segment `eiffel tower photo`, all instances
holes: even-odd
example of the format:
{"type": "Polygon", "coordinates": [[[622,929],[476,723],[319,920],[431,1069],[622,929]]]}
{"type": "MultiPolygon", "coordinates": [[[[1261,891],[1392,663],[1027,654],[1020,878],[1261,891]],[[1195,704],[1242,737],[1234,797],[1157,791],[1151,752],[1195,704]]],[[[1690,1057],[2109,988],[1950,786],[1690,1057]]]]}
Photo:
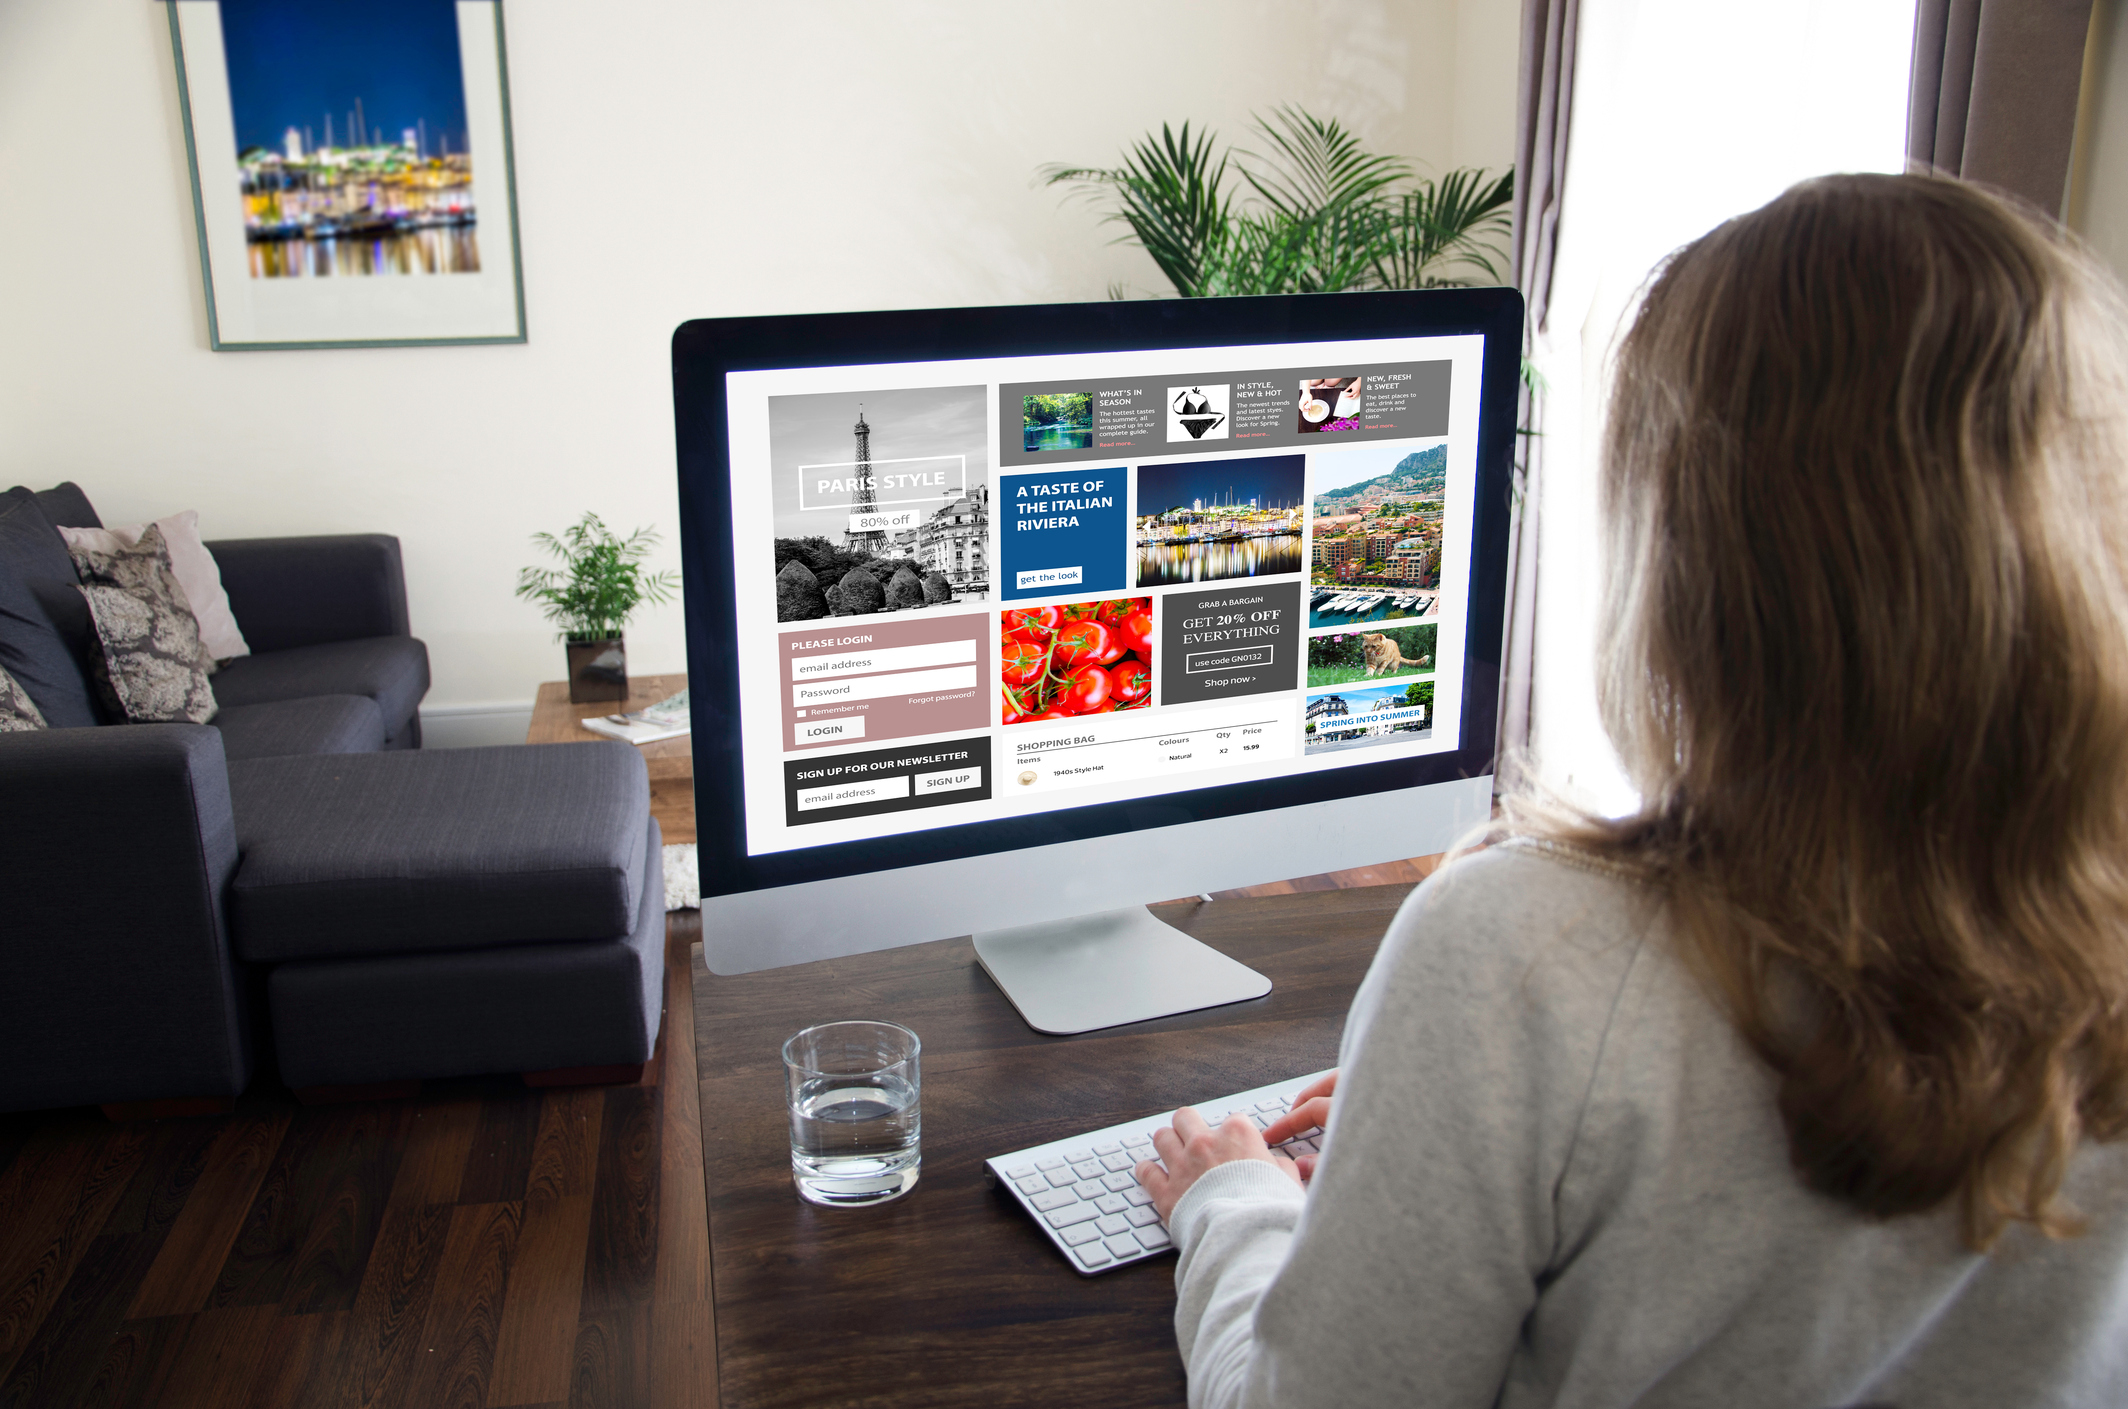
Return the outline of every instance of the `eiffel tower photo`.
{"type": "MultiPolygon", "coordinates": [[[[855,440],[854,471],[857,487],[850,509],[853,523],[857,515],[875,513],[877,509],[869,444],[871,429],[864,416],[863,406],[860,402],[857,420],[853,429],[855,440]]],[[[844,548],[870,556],[877,556],[885,547],[887,534],[882,530],[852,531],[846,528],[844,535],[844,548]]]]}

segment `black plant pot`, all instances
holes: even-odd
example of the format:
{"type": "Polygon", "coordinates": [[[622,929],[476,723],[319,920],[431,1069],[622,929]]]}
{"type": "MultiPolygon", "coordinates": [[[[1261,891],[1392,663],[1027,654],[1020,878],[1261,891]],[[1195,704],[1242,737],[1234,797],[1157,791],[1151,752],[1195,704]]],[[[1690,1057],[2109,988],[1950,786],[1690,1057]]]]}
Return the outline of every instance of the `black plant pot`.
{"type": "Polygon", "coordinates": [[[624,701],[629,693],[624,637],[617,634],[606,638],[569,638],[566,643],[568,666],[569,698],[572,703],[624,701]]]}

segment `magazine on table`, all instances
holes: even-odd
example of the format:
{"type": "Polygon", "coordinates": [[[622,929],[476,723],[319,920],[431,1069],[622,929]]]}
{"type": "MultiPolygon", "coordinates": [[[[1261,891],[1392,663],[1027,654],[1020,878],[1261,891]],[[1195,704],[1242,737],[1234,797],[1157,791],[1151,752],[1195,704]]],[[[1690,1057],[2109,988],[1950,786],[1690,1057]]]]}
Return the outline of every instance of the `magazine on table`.
{"type": "Polygon", "coordinates": [[[687,689],[638,711],[588,718],[582,721],[583,727],[594,732],[634,744],[644,744],[688,734],[692,728],[687,689]]]}

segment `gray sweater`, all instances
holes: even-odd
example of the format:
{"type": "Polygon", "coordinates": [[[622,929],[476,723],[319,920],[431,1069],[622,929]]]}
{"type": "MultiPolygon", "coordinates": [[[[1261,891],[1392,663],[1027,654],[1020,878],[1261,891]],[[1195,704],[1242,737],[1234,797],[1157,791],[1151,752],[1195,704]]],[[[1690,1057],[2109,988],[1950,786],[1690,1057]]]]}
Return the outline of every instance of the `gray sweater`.
{"type": "Polygon", "coordinates": [[[2014,1226],[1987,1257],[1964,1249],[1951,1210],[1879,1223],[1804,1188],[1790,1166],[1772,1078],[1674,956],[1651,894],[1592,862],[1529,845],[1510,845],[1460,860],[1416,891],[1399,914],[1350,1012],[1326,1152],[1306,1197],[1272,1167],[1249,1161],[1215,1168],[1176,1207],[1178,1334],[1193,1406],[1856,1406],[1926,1409],[2128,1405],[2128,1147],[2086,1146],[2064,1188],[2089,1231],[2059,1244],[2014,1226]]]}

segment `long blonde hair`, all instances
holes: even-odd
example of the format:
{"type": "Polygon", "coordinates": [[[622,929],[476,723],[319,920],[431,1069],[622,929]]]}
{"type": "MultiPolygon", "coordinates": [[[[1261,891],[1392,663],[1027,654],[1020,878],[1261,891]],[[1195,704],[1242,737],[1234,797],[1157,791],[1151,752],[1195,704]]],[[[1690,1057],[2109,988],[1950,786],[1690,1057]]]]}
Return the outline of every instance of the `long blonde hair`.
{"type": "Polygon", "coordinates": [[[2115,285],[2079,250],[2003,203],[1962,183],[1926,177],[1847,176],[1810,181],[1687,246],[1659,271],[1621,348],[1601,474],[1609,567],[1598,684],[1604,722],[1645,801],[1623,821],[1525,812],[1522,826],[1632,865],[1661,886],[1686,958],[1775,1073],[1794,1165],[1809,1187],[1887,1218],[1958,1201],[1967,1242],[1983,1250],[2014,1220],[2061,1237],[2077,1227],[2058,1191],[2078,1144],[2128,1135],[2128,411],[2128,315],[2115,285]]]}

